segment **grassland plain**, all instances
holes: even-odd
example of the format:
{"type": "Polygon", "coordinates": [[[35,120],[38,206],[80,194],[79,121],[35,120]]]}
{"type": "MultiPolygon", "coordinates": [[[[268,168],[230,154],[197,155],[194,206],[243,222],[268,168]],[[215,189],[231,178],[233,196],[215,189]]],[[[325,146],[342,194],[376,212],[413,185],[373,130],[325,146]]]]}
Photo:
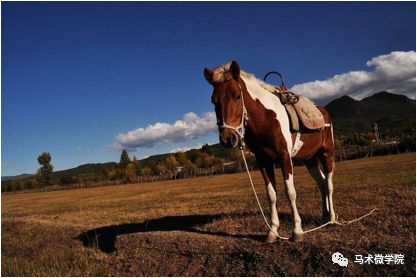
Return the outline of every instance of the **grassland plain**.
{"type": "MultiPolygon", "coordinates": [[[[415,276],[416,188],[415,153],[411,153],[340,162],[336,164],[334,204],[340,219],[347,220],[360,216],[374,208],[380,208],[378,213],[348,226],[328,226],[314,233],[306,234],[303,242],[297,243],[281,241],[271,245],[262,243],[267,230],[259,213],[245,173],[173,181],[50,192],[7,195],[2,195],[1,275],[6,276],[122,276],[302,276],[333,275],[331,276],[415,276]],[[405,265],[360,265],[353,262],[356,254],[405,254],[405,265]],[[351,261],[347,268],[331,263],[331,254],[336,251],[341,253],[351,261]]],[[[305,229],[321,224],[321,208],[319,191],[304,167],[296,167],[295,172],[298,205],[305,229]]],[[[278,185],[278,202],[281,225],[279,229],[281,234],[288,235],[291,231],[290,209],[284,193],[283,184],[278,185]]],[[[269,208],[261,176],[258,172],[252,172],[264,208],[269,208]]]]}

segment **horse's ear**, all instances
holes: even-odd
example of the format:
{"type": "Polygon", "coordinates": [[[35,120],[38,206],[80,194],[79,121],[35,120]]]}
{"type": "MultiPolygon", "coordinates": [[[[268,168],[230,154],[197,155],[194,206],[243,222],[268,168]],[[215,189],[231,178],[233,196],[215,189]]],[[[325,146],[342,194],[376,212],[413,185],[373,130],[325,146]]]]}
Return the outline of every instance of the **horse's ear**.
{"type": "Polygon", "coordinates": [[[232,75],[235,80],[239,80],[238,79],[240,75],[240,68],[239,64],[235,61],[233,60],[231,63],[230,67],[230,71],[232,75]]]}
{"type": "Polygon", "coordinates": [[[213,79],[214,71],[206,68],[204,70],[204,75],[206,80],[211,84],[213,84],[213,79]]]}

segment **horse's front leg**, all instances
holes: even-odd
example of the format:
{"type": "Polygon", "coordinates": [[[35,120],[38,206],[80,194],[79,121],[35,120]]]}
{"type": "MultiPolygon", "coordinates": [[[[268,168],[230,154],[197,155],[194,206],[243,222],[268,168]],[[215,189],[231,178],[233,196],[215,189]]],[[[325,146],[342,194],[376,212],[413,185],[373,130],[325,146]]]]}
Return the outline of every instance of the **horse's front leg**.
{"type": "Polygon", "coordinates": [[[303,231],[302,227],[301,218],[298,212],[296,204],[296,193],[294,185],[293,176],[293,168],[292,161],[288,153],[282,156],[281,161],[281,167],[285,185],[286,187],[286,194],[291,206],[293,217],[294,227],[291,239],[293,241],[303,241],[303,231]]]}
{"type": "Polygon", "coordinates": [[[276,203],[277,203],[276,186],[275,176],[274,169],[274,163],[267,163],[259,165],[262,175],[264,179],[269,200],[270,204],[271,216],[271,227],[272,231],[269,231],[267,238],[265,242],[268,243],[272,243],[276,242],[277,238],[277,232],[279,225],[279,221],[276,203]]]}

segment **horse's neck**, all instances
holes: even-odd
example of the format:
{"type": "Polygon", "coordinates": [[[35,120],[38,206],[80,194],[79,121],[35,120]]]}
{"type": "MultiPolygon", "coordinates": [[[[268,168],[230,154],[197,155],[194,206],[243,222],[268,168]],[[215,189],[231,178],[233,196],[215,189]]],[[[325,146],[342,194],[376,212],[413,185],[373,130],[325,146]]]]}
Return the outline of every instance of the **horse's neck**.
{"type": "Polygon", "coordinates": [[[259,85],[258,81],[253,78],[241,78],[245,83],[247,90],[245,101],[247,104],[248,115],[255,122],[260,118],[267,113],[267,110],[273,111],[276,115],[276,119],[279,123],[281,128],[285,133],[290,130],[289,125],[289,119],[285,109],[278,97],[269,92],[259,85]],[[262,105],[260,106],[256,104],[256,103],[257,99],[262,105]]]}
{"type": "MultiPolygon", "coordinates": [[[[256,138],[269,138],[273,134],[280,134],[277,136],[282,136],[286,143],[288,151],[290,153],[293,145],[288,114],[286,112],[285,108],[280,101],[278,97],[267,91],[259,85],[258,81],[253,79],[245,80],[247,79],[242,78],[245,83],[247,90],[246,94],[244,95],[244,99],[249,118],[247,122],[247,128],[254,134],[256,138]],[[280,128],[279,132],[274,132],[274,130],[280,128]],[[256,104],[258,100],[261,105],[256,104]],[[276,124],[273,122],[277,120],[276,124]]],[[[267,142],[272,140],[266,140],[267,142]]]]}

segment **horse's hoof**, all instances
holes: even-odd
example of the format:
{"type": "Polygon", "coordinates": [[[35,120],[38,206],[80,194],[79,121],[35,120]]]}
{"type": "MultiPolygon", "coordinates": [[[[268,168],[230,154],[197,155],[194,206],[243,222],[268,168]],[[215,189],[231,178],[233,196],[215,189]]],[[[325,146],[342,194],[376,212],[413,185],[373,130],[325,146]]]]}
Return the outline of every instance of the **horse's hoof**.
{"type": "Polygon", "coordinates": [[[274,234],[268,234],[268,236],[265,241],[265,243],[270,244],[275,243],[277,240],[277,236],[274,234]]]}
{"type": "Polygon", "coordinates": [[[326,223],[330,223],[332,226],[332,224],[336,224],[336,218],[334,217],[323,217],[323,221],[324,225],[326,223]]]}
{"type": "Polygon", "coordinates": [[[336,223],[336,218],[334,213],[333,215],[328,212],[324,212],[323,215],[323,223],[327,223],[334,224],[336,223]]]}
{"type": "Polygon", "coordinates": [[[295,242],[299,242],[303,241],[303,233],[293,233],[290,239],[290,241],[295,242]]]}

